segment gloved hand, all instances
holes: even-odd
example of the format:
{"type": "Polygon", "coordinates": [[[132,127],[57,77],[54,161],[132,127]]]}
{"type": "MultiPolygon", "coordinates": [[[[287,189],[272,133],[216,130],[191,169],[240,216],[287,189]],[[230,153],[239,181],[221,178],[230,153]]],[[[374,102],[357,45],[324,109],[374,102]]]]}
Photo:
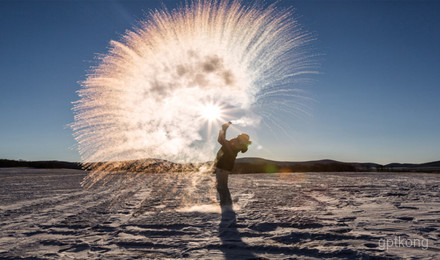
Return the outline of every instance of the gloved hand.
{"type": "Polygon", "coordinates": [[[229,122],[226,123],[222,125],[222,130],[224,131],[233,123],[229,121],[229,122]]]}

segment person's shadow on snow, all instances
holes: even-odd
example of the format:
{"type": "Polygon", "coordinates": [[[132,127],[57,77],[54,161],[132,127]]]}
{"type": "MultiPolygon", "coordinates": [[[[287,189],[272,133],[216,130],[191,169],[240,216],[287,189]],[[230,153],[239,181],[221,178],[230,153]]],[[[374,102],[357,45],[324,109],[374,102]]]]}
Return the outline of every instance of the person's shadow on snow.
{"type": "Polygon", "coordinates": [[[257,256],[252,253],[250,248],[247,244],[243,242],[242,237],[237,228],[236,219],[236,213],[231,209],[227,210],[222,210],[222,218],[219,227],[219,238],[221,239],[222,243],[220,250],[224,253],[225,259],[258,259],[257,256]]]}

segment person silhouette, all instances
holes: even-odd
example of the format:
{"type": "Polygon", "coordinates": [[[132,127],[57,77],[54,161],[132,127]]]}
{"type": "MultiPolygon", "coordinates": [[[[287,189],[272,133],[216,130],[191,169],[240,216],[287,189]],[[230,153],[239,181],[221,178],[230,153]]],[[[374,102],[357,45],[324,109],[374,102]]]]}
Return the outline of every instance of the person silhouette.
{"type": "Polygon", "coordinates": [[[222,129],[219,131],[218,142],[222,145],[218,152],[215,161],[216,187],[219,194],[220,200],[220,205],[223,213],[227,211],[233,212],[232,207],[232,201],[228,186],[228,177],[232,170],[233,169],[238,152],[244,153],[248,150],[248,146],[252,143],[248,135],[246,134],[241,134],[234,138],[230,140],[226,140],[226,132],[228,127],[233,123],[229,122],[222,125],[222,129]]]}

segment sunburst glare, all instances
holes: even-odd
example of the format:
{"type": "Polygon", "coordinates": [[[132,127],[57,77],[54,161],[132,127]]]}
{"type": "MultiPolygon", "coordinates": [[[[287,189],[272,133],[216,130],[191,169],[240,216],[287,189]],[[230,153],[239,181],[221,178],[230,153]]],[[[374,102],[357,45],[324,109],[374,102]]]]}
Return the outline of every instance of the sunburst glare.
{"type": "Polygon", "coordinates": [[[210,122],[212,122],[220,120],[222,114],[222,110],[221,109],[218,105],[212,104],[207,104],[202,107],[202,111],[201,113],[203,118],[204,118],[210,122]]]}

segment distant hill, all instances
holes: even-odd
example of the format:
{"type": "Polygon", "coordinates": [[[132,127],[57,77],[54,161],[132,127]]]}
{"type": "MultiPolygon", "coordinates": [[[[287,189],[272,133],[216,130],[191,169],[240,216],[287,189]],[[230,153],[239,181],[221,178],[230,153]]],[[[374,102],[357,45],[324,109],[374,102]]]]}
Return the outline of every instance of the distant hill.
{"type": "Polygon", "coordinates": [[[0,159],[0,168],[11,167],[20,167],[41,168],[57,168],[78,169],[82,169],[82,168],[81,164],[76,162],[55,161],[32,161],[14,160],[0,159]]]}
{"type": "Polygon", "coordinates": [[[429,162],[420,164],[400,163],[393,163],[385,165],[375,163],[341,162],[327,159],[321,160],[297,162],[267,160],[260,158],[241,158],[236,160],[236,164],[233,171],[237,173],[262,172],[339,172],[350,171],[365,172],[374,171],[383,172],[436,172],[440,173],[440,161],[429,162]]]}
{"type": "MultiPolygon", "coordinates": [[[[388,172],[392,171],[413,172],[440,172],[440,161],[431,162],[419,164],[399,163],[393,163],[385,165],[374,163],[342,162],[328,159],[320,160],[296,162],[267,160],[262,158],[255,158],[250,157],[246,158],[241,158],[237,159],[232,173],[264,173],[287,172],[367,172],[384,171],[388,172]]],[[[74,162],[54,161],[29,161],[0,159],[0,168],[9,167],[53,168],[84,169],[82,168],[93,169],[101,168],[99,170],[112,171],[153,172],[157,173],[162,172],[177,172],[192,171],[212,165],[212,162],[200,163],[194,164],[190,163],[186,164],[181,164],[159,159],[146,159],[122,161],[110,162],[101,162],[85,168],[81,163],[74,162]]]]}
{"type": "Polygon", "coordinates": [[[420,172],[440,172],[440,161],[433,161],[435,162],[431,162],[419,164],[399,163],[394,163],[388,164],[383,166],[383,170],[386,171],[399,171],[420,172]]]}
{"type": "Polygon", "coordinates": [[[349,163],[326,159],[322,160],[308,161],[299,162],[279,161],[268,160],[260,158],[240,158],[236,160],[235,166],[233,171],[236,173],[245,173],[258,172],[263,173],[286,172],[338,172],[351,171],[349,172],[358,171],[376,171],[381,165],[373,163],[349,163]]]}
{"type": "Polygon", "coordinates": [[[89,165],[85,165],[84,169],[91,170],[96,169],[104,171],[118,171],[141,172],[152,172],[156,173],[173,172],[180,172],[195,171],[208,163],[203,163],[195,164],[191,163],[183,164],[171,162],[166,160],[158,159],[139,159],[137,160],[118,161],[110,162],[102,162],[96,163],[89,165]]]}

